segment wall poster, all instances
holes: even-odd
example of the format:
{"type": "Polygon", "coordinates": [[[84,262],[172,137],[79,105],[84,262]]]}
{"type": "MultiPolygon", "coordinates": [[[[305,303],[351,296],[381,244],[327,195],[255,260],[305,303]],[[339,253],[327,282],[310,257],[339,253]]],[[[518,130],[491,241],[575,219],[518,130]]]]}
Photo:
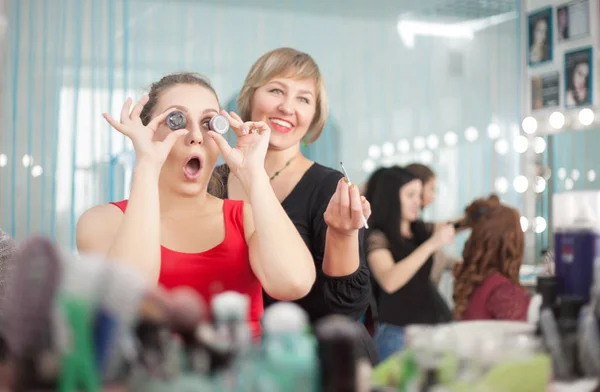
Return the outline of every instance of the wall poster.
{"type": "Polygon", "coordinates": [[[559,106],[560,96],[560,80],[559,71],[533,76],[531,79],[531,107],[532,111],[559,106]]]}
{"type": "Polygon", "coordinates": [[[528,51],[529,65],[532,66],[541,64],[553,60],[552,29],[552,7],[548,7],[541,10],[534,11],[528,15],[528,51]]]}
{"type": "Polygon", "coordinates": [[[556,12],[557,40],[560,42],[581,38],[589,36],[590,28],[590,9],[588,0],[579,0],[558,6],[557,5],[556,12]]]}
{"type": "Polygon", "coordinates": [[[593,73],[593,61],[592,48],[588,47],[565,53],[565,70],[564,74],[565,98],[565,107],[576,107],[590,105],[593,103],[593,83],[592,79],[593,73]]]}

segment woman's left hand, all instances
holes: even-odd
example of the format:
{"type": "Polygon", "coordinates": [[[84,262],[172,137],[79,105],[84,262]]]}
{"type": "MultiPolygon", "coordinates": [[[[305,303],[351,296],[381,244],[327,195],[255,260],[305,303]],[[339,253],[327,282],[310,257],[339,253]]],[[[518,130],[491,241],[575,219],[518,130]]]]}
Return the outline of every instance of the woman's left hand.
{"type": "Polygon", "coordinates": [[[365,198],[361,196],[356,185],[349,186],[345,178],[342,178],[338,183],[336,191],[332,197],[324,214],[324,218],[329,230],[333,230],[335,233],[347,236],[351,235],[364,226],[363,215],[366,220],[370,217],[371,211],[370,204],[365,198]]]}
{"type": "Polygon", "coordinates": [[[221,114],[229,119],[230,127],[236,132],[237,138],[236,145],[232,148],[223,136],[213,131],[209,132],[210,137],[215,141],[232,173],[243,182],[251,181],[254,176],[265,171],[264,164],[266,153],[269,143],[271,131],[267,124],[263,122],[243,122],[241,118],[234,112],[228,113],[222,109],[221,114]]]}

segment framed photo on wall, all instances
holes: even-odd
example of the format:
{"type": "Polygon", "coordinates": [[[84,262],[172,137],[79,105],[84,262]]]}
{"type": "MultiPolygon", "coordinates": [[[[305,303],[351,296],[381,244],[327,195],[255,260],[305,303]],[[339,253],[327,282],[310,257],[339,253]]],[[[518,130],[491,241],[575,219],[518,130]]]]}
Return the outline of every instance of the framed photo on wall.
{"type": "Polygon", "coordinates": [[[593,55],[591,46],[565,53],[565,70],[564,74],[565,98],[565,107],[570,108],[589,105],[593,104],[593,55]]]}
{"type": "Polygon", "coordinates": [[[552,6],[532,12],[528,16],[528,53],[529,65],[533,66],[545,63],[553,60],[552,17],[552,6]]]}
{"type": "Polygon", "coordinates": [[[560,94],[560,80],[559,71],[533,76],[531,79],[531,107],[532,111],[559,106],[560,94]]]}
{"type": "Polygon", "coordinates": [[[589,36],[590,30],[590,13],[589,0],[577,0],[556,7],[556,24],[557,38],[558,42],[562,42],[589,36]]]}

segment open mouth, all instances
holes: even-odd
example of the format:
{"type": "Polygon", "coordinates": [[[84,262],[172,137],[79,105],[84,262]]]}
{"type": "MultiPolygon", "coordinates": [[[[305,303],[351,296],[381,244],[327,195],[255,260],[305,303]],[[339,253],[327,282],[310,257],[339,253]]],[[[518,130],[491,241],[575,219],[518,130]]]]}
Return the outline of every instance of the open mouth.
{"type": "Polygon", "coordinates": [[[293,124],[285,120],[277,118],[270,118],[271,128],[276,131],[282,133],[286,133],[292,130],[293,126],[293,124]]]}
{"type": "Polygon", "coordinates": [[[199,176],[201,171],[202,165],[201,159],[197,156],[194,156],[189,159],[188,160],[184,166],[184,173],[186,177],[187,178],[191,180],[197,179],[199,176]]]}

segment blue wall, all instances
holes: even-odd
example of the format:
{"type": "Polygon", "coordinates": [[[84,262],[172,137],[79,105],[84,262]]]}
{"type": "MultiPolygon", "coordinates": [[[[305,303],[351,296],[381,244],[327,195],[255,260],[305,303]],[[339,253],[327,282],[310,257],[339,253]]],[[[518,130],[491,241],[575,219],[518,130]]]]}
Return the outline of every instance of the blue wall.
{"type": "MultiPolygon", "coordinates": [[[[510,149],[506,155],[496,153],[485,129],[492,119],[500,124],[501,136],[511,144],[520,122],[520,67],[517,19],[480,31],[472,41],[418,37],[414,48],[405,47],[397,34],[395,17],[367,19],[318,14],[305,11],[261,9],[188,1],[166,2],[134,0],[8,0],[8,62],[5,69],[0,127],[0,153],[7,155],[7,165],[0,168],[0,225],[21,240],[31,233],[47,233],[67,248],[74,245],[74,224],[81,212],[95,204],[127,197],[126,186],[130,169],[122,152],[130,150],[130,144],[106,124],[99,114],[105,111],[117,113],[127,94],[137,98],[151,82],[168,72],[188,70],[201,72],[210,78],[224,104],[233,100],[251,64],[265,51],[281,46],[291,46],[312,53],[324,73],[332,107],[331,127],[308,152],[315,160],[334,166],[342,159],[356,183],[367,177],[363,167],[370,146],[407,139],[412,147],[415,137],[436,135],[440,144],[427,155],[422,152],[398,153],[376,163],[402,163],[425,158],[438,171],[440,199],[427,214],[429,218],[444,219],[457,215],[470,200],[493,190],[494,178],[504,175],[510,184],[520,170],[520,158],[510,149]],[[464,130],[471,125],[479,129],[479,138],[473,142],[465,141],[464,130]],[[445,146],[444,134],[451,130],[459,136],[457,146],[445,146]],[[38,164],[44,172],[34,178],[31,169],[38,164]],[[21,158],[30,156],[34,162],[25,168],[21,158]]],[[[503,197],[506,201],[519,207],[520,196],[510,189],[503,197]]]]}

